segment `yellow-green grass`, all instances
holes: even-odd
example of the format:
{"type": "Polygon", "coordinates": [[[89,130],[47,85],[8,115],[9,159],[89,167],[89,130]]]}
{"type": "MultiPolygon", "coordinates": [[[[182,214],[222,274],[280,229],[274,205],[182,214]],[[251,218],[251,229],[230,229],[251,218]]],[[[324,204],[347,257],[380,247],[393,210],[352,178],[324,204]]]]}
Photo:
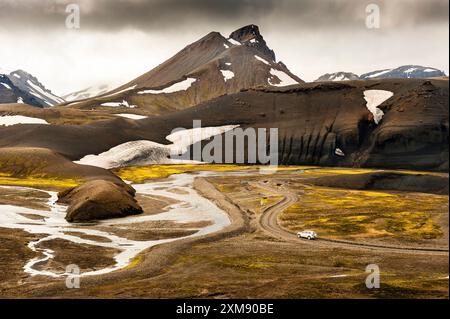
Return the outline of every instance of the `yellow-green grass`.
{"type": "Polygon", "coordinates": [[[448,211],[448,196],[424,194],[406,194],[371,191],[347,190],[310,186],[305,186],[298,202],[284,211],[280,217],[281,225],[293,231],[311,228],[319,232],[321,236],[334,238],[345,237],[381,237],[385,236],[420,240],[441,238],[443,234],[434,217],[448,211]]]}
{"type": "Polygon", "coordinates": [[[174,174],[203,171],[213,171],[222,172],[242,170],[252,168],[251,166],[211,164],[182,164],[180,165],[155,165],[135,167],[127,167],[114,170],[114,173],[124,180],[130,181],[134,183],[141,183],[147,180],[153,179],[166,178],[174,174]]]}
{"type": "Polygon", "coordinates": [[[80,180],[67,178],[45,177],[35,176],[17,177],[13,177],[4,173],[0,173],[0,185],[15,186],[43,187],[44,188],[69,188],[78,186],[81,182],[80,180]]]}
{"type": "MultiPolygon", "coordinates": [[[[268,166],[254,165],[214,164],[187,164],[173,165],[169,164],[167,165],[155,165],[119,168],[114,170],[114,173],[124,180],[130,181],[134,183],[141,183],[147,180],[153,179],[166,178],[174,174],[204,171],[225,172],[264,168],[272,169],[268,166]]],[[[314,167],[308,166],[281,166],[273,168],[274,172],[283,171],[293,171],[303,169],[309,169],[314,167]]]]}

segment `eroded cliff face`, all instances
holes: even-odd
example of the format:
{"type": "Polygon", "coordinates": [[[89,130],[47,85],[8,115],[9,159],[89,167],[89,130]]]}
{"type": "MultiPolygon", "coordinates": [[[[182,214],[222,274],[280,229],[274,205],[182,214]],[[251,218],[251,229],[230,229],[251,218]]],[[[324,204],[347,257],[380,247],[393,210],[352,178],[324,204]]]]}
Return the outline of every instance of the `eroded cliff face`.
{"type": "MultiPolygon", "coordinates": [[[[225,95],[189,109],[157,117],[152,117],[137,121],[125,119],[119,119],[78,126],[46,125],[36,125],[0,127],[0,147],[16,146],[49,148],[73,160],[77,160],[89,154],[99,154],[119,145],[130,141],[145,140],[163,144],[170,144],[166,137],[176,128],[192,128],[194,120],[201,120],[202,127],[238,125],[242,128],[278,128],[278,164],[287,164],[362,167],[400,168],[448,171],[448,80],[398,79],[388,80],[350,81],[345,83],[311,83],[283,88],[267,88],[246,90],[235,94],[225,95]],[[388,92],[390,97],[376,107],[385,113],[377,123],[372,112],[368,109],[365,95],[367,91],[388,92]]],[[[206,146],[209,139],[201,143],[206,146]]],[[[232,150],[236,153],[242,150],[232,150]]]]}
{"type": "Polygon", "coordinates": [[[383,108],[386,114],[380,124],[365,141],[360,155],[355,158],[355,163],[363,166],[396,167],[422,169],[431,169],[448,171],[449,138],[448,99],[448,81],[436,81],[422,80],[415,87],[395,95],[385,103],[383,108]]]}

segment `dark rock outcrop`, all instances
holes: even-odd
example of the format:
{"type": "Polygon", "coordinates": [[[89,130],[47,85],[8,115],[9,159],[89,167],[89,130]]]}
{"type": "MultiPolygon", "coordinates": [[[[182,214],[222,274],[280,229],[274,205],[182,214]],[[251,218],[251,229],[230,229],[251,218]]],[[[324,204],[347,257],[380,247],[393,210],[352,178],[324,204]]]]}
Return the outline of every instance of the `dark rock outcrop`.
{"type": "Polygon", "coordinates": [[[66,216],[66,220],[70,222],[86,222],[105,219],[125,217],[130,215],[134,215],[142,213],[142,209],[134,198],[135,190],[131,187],[127,185],[119,185],[109,181],[101,180],[94,180],[72,189],[67,190],[58,194],[59,202],[64,203],[69,205],[66,216]]]}

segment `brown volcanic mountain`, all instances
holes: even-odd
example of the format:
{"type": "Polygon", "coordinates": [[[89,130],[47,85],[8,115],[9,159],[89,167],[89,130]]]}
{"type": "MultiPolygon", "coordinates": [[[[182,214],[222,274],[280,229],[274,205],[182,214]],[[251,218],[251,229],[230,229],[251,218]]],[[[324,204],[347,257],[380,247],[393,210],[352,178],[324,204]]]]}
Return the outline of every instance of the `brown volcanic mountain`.
{"type": "Polygon", "coordinates": [[[274,51],[269,49],[257,26],[249,25],[232,33],[228,39],[217,32],[212,32],[196,42],[188,46],[162,64],[134,80],[112,91],[97,97],[79,102],[65,104],[73,108],[104,109],[110,109],[115,112],[119,109],[131,107],[127,112],[135,110],[145,114],[154,115],[164,114],[170,111],[185,109],[226,94],[235,93],[245,89],[261,86],[282,86],[303,83],[301,79],[291,73],[282,62],[276,62],[274,51]]]}

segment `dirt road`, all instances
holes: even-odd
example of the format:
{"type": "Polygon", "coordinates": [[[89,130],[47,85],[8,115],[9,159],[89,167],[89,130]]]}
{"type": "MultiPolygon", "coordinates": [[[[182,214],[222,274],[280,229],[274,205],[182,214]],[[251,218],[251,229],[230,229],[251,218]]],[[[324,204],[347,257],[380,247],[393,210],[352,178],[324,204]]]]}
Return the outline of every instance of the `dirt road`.
{"type": "Polygon", "coordinates": [[[387,245],[360,242],[356,242],[323,238],[319,238],[315,240],[310,241],[298,238],[295,233],[289,231],[281,227],[278,222],[278,215],[291,205],[297,202],[298,196],[281,186],[275,186],[268,183],[252,183],[253,186],[259,187],[282,196],[284,197],[283,200],[268,207],[264,210],[259,220],[259,225],[265,232],[274,237],[287,241],[295,242],[302,245],[310,245],[332,247],[351,249],[362,249],[406,253],[417,253],[435,255],[448,255],[449,250],[444,248],[412,247],[407,247],[387,245]]]}

